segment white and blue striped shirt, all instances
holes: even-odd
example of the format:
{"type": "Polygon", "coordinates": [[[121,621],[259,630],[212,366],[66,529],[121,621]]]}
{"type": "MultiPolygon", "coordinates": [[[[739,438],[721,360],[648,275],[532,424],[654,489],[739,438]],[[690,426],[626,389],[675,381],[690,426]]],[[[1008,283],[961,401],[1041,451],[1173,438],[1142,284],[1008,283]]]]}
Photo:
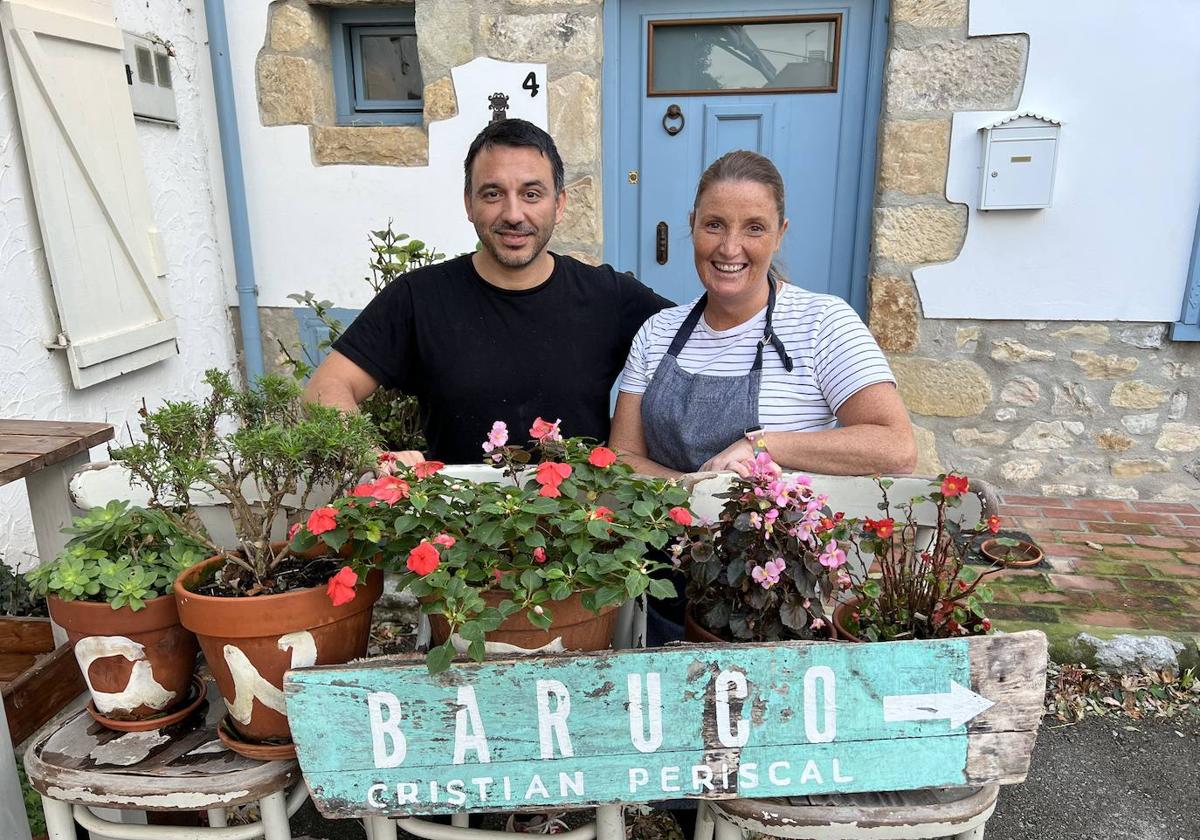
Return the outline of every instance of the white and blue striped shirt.
{"type": "MultiPolygon", "coordinates": [[[[759,404],[759,421],[764,429],[778,431],[823,430],[836,426],[835,413],[848,398],[868,385],[895,380],[881,350],[856,312],[839,297],[810,293],[786,282],[780,288],[772,321],[773,331],[783,342],[795,365],[789,374],[777,352],[771,345],[765,346],[759,404]]],[[[764,335],[766,312],[765,307],[750,320],[729,330],[714,331],[702,317],[679,355],[678,364],[689,373],[717,376],[744,376],[750,371],[759,339],[764,335]]],[[[620,391],[642,395],[683,322],[699,298],[684,305],[662,310],[644,322],[634,340],[621,378],[620,391]]]]}

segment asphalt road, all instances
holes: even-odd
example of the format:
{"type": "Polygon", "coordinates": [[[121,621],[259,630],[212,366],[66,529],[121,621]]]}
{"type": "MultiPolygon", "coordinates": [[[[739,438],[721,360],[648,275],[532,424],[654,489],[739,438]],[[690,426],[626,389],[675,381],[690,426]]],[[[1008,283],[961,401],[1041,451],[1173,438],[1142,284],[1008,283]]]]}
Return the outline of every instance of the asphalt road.
{"type": "Polygon", "coordinates": [[[1030,775],[1024,784],[1003,788],[995,813],[986,826],[986,840],[1200,840],[1200,717],[1191,716],[1164,722],[1133,721],[1123,718],[1090,718],[1076,725],[1063,725],[1050,718],[1045,719],[1035,747],[1030,775]]]}

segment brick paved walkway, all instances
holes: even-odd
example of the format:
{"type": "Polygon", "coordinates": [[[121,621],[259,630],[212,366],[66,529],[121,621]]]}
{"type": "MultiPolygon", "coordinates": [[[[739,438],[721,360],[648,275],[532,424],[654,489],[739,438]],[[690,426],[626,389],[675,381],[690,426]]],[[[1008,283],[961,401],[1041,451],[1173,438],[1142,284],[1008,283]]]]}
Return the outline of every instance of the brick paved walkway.
{"type": "Polygon", "coordinates": [[[1190,504],[1054,498],[1004,494],[1001,507],[1002,526],[1029,532],[1045,553],[1050,569],[1003,570],[992,577],[995,602],[988,611],[1000,629],[1041,629],[1050,637],[1052,656],[1060,662],[1073,656],[1070,640],[1083,631],[1103,638],[1120,633],[1168,635],[1184,643],[1193,662],[1200,644],[1200,508],[1190,504]]]}

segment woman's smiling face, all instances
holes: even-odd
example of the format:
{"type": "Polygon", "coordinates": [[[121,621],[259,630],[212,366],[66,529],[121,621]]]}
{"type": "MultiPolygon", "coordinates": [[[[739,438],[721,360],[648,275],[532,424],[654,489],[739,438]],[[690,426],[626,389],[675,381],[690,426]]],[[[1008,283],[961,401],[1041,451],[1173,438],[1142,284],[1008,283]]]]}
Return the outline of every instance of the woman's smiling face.
{"type": "Polygon", "coordinates": [[[749,180],[725,180],[714,183],[704,191],[692,216],[692,229],[695,263],[698,275],[710,298],[724,306],[736,307],[754,300],[761,295],[764,301],[767,293],[766,278],[773,254],[778,250],[788,222],[780,218],[775,197],[769,186],[749,180]]]}

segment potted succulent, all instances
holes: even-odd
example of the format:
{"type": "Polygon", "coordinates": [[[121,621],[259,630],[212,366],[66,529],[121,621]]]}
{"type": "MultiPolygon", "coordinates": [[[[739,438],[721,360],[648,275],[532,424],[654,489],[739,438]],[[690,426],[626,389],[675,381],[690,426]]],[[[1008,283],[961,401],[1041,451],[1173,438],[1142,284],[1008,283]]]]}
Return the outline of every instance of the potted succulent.
{"type": "Polygon", "coordinates": [[[294,550],[304,550],[318,539],[343,548],[356,570],[382,546],[386,565],[400,572],[398,586],[413,592],[430,618],[435,643],[426,657],[430,672],[443,672],[461,649],[480,662],[492,642],[523,650],[599,649],[609,646],[617,605],[648,590],[661,598],[674,595],[673,584],[650,576],[668,565],[654,558],[650,549],[662,549],[692,521],[686,490],[665,479],[638,476],[609,449],[578,438],[562,438],[558,425],[538,419],[530,430],[531,447],[509,446],[506,425],[496,422],[481,447],[498,480],[473,481],[458,477],[438,462],[427,462],[356,488],[350,495],[333,501],[329,518],[311,520],[292,542],[294,550]]]}
{"type": "Polygon", "coordinates": [[[1001,525],[998,516],[965,529],[953,516],[969,489],[969,478],[955,473],[939,475],[926,496],[917,496],[899,505],[895,515],[888,494],[892,481],[877,478],[882,495],[880,520],[867,518],[856,524],[855,549],[874,563],[864,563],[865,573],[842,578],[841,587],[850,597],[838,605],[833,616],[839,636],[852,641],[876,641],[943,638],[990,633],[991,623],[984,614],[984,605],[992,600],[983,580],[1000,568],[994,567],[964,576],[965,546],[983,532],[997,533],[1001,525]],[[918,528],[914,508],[929,501],[937,513],[931,529],[918,528]]]}
{"type": "Polygon", "coordinates": [[[782,476],[767,452],[761,451],[748,478],[735,478],[727,491],[717,496],[726,500],[714,524],[694,527],[671,548],[686,575],[688,606],[685,616],[685,637],[690,641],[760,642],[787,639],[830,639],[831,628],[822,605],[822,597],[832,591],[837,570],[847,562],[843,546],[850,532],[850,521],[831,511],[824,496],[814,490],[807,475],[782,476]]]}
{"type": "Polygon", "coordinates": [[[197,652],[196,636],[181,626],[172,591],[178,573],[207,556],[206,545],[190,536],[178,518],[165,511],[133,507],[115,500],[104,507],[93,508],[64,531],[73,535],[60,556],[25,573],[33,593],[46,596],[51,617],[65,630],[93,700],[88,710],[99,722],[111,728],[125,730],[156,728],[181,718],[203,698],[203,685],[192,678],[197,652]]]}
{"type": "Polygon", "coordinates": [[[303,519],[318,491],[339,495],[375,465],[375,430],[364,416],[301,403],[299,385],[282,377],[266,376],[253,388],[235,388],[227,374],[211,369],[204,377],[212,392],[204,401],[167,402],[158,410],[142,413],[142,441],[112,452],[151,493],[151,506],[177,511],[195,539],[206,545],[208,558],[181,573],[173,589],[182,624],[195,632],[230,713],[219,732],[234,750],[256,757],[285,756],[292,751],[282,692],[282,675],[290,667],[343,662],[365,653],[372,606],[382,592],[382,573],[364,575],[365,588],[334,604],[328,592],[343,563],[325,544],[299,555],[272,537],[290,520],[303,519]],[[217,493],[226,500],[238,541],[236,546],[216,546],[184,500],[204,491],[217,493]]]}

